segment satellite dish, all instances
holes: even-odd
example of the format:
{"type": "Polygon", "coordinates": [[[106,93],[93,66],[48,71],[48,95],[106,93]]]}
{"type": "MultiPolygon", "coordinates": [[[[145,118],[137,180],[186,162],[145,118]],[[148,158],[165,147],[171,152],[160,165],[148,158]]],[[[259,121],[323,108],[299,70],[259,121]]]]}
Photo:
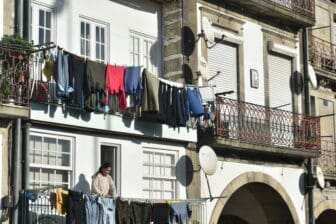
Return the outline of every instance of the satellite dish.
{"type": "Polygon", "coordinates": [[[316,89],[317,87],[317,80],[315,72],[311,64],[309,62],[308,67],[308,77],[312,85],[312,87],[316,89]]]}
{"type": "Polygon", "coordinates": [[[187,64],[183,64],[182,66],[183,76],[184,74],[184,79],[186,84],[192,84],[193,80],[193,76],[192,71],[189,65],[187,64]]]}
{"type": "Polygon", "coordinates": [[[202,29],[205,36],[206,40],[210,42],[214,42],[215,38],[214,35],[214,31],[210,21],[209,21],[207,17],[202,17],[202,29]]]}
{"type": "Polygon", "coordinates": [[[316,173],[318,185],[322,188],[326,187],[325,186],[325,182],[324,177],[322,170],[318,165],[316,168],[316,173]]]}
{"type": "Polygon", "coordinates": [[[300,72],[296,71],[292,74],[291,81],[291,88],[294,93],[298,95],[302,93],[303,89],[303,80],[300,72]]]}
{"type": "Polygon", "coordinates": [[[186,26],[183,26],[182,29],[182,33],[183,47],[182,52],[183,50],[183,55],[188,56],[189,56],[193,53],[195,46],[195,37],[193,32],[190,27],[186,26]]]}
{"type": "Polygon", "coordinates": [[[202,169],[207,175],[211,175],[214,174],[217,168],[217,157],[215,153],[211,147],[206,145],[205,145],[201,147],[199,153],[199,157],[200,165],[202,169]]]}

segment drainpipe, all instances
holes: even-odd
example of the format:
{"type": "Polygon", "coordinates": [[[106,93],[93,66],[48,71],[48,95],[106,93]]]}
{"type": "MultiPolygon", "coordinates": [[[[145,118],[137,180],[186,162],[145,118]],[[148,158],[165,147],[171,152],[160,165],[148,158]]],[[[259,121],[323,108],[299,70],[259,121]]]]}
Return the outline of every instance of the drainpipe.
{"type": "Polygon", "coordinates": [[[23,12],[24,14],[23,0],[15,0],[15,33],[18,33],[22,38],[23,34],[23,12]]]}
{"type": "Polygon", "coordinates": [[[30,137],[30,133],[31,123],[27,122],[26,123],[24,127],[24,135],[22,139],[23,143],[23,147],[22,149],[24,154],[23,155],[23,175],[22,173],[23,181],[23,186],[25,190],[28,189],[29,189],[29,153],[30,137]]]}
{"type": "Polygon", "coordinates": [[[23,37],[29,42],[31,42],[31,31],[30,27],[32,19],[31,16],[31,0],[24,0],[24,4],[23,6],[25,22],[23,24],[23,29],[22,27],[23,33],[23,37]]]}
{"type": "Polygon", "coordinates": [[[12,179],[13,199],[13,207],[11,217],[11,223],[13,224],[17,224],[18,222],[19,199],[19,192],[21,189],[21,183],[20,179],[21,175],[21,144],[21,118],[17,118],[15,121],[15,127],[14,125],[15,130],[14,135],[12,138],[14,143],[14,147],[12,149],[12,157],[13,161],[12,166],[12,179]]]}
{"type": "MultiPolygon", "coordinates": [[[[310,115],[310,107],[311,107],[310,103],[309,84],[308,79],[309,81],[308,74],[308,62],[309,58],[308,43],[308,28],[303,28],[302,39],[303,37],[303,52],[304,82],[305,104],[305,109],[306,115],[310,115]]],[[[308,198],[308,204],[309,220],[309,224],[315,224],[314,209],[314,188],[313,169],[313,165],[312,158],[308,158],[307,170],[308,178],[307,182],[308,198]]]]}

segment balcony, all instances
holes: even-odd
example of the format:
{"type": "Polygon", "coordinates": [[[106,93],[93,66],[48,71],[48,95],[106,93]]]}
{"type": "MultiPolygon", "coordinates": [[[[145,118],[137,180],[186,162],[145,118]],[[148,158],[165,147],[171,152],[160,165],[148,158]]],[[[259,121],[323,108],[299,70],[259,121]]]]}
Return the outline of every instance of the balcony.
{"type": "MultiPolygon", "coordinates": [[[[241,12],[247,13],[253,16],[254,14],[258,19],[262,18],[266,21],[271,22],[278,22],[281,24],[286,24],[290,26],[298,28],[302,27],[306,27],[314,25],[315,21],[315,0],[222,0],[222,5],[228,6],[241,12]]],[[[211,1],[215,3],[219,1],[217,1],[211,1]]]]}
{"type": "Polygon", "coordinates": [[[327,141],[321,141],[321,156],[313,161],[315,166],[319,166],[322,169],[323,173],[327,179],[334,178],[335,180],[336,176],[336,150],[335,152],[336,147],[334,146],[336,146],[335,142],[327,141]]]}
{"type": "Polygon", "coordinates": [[[6,47],[0,46],[0,117],[11,118],[24,117],[28,117],[29,113],[29,94],[30,90],[29,85],[29,57],[21,54],[17,51],[6,47]]]}
{"type": "Polygon", "coordinates": [[[319,155],[321,147],[320,124],[320,118],[307,116],[286,111],[234,100],[221,97],[217,97],[215,109],[215,120],[213,123],[209,122],[201,122],[198,131],[204,143],[210,144],[215,147],[228,148],[234,148],[240,150],[251,151],[258,151],[303,158],[308,157],[315,157],[319,155]]]}
{"type": "Polygon", "coordinates": [[[311,36],[310,38],[309,47],[309,52],[310,60],[312,64],[315,68],[322,69],[329,72],[336,72],[336,48],[335,44],[329,42],[319,38],[315,36],[311,36]]]}

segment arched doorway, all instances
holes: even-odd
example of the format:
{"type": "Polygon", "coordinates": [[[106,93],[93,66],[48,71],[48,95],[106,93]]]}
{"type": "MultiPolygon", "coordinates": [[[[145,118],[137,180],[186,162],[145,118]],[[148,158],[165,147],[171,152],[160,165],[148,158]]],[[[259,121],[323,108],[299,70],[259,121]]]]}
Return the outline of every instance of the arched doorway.
{"type": "MultiPolygon", "coordinates": [[[[288,224],[301,222],[291,198],[284,187],[275,179],[269,175],[261,172],[247,172],[238,176],[227,185],[221,194],[224,198],[217,201],[211,215],[209,223],[214,224],[247,224],[257,224],[280,223],[284,223],[288,224]]],[[[303,195],[300,195],[303,201],[303,195]]]]}
{"type": "Polygon", "coordinates": [[[316,224],[329,224],[336,223],[336,210],[330,209],[326,209],[328,210],[323,211],[318,217],[316,220],[316,224]]]}
{"type": "Polygon", "coordinates": [[[249,183],[241,187],[235,192],[231,195],[223,209],[218,223],[223,224],[234,224],[253,224],[282,223],[290,224],[294,222],[290,212],[285,201],[281,197],[279,193],[269,186],[263,183],[249,183]]]}

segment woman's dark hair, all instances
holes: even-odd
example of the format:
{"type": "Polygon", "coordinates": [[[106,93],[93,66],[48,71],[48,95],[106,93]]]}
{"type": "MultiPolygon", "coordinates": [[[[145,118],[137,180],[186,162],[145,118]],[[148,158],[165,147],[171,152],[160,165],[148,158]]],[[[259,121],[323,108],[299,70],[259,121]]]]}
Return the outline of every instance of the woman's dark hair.
{"type": "Polygon", "coordinates": [[[112,168],[112,164],[109,162],[104,162],[102,166],[101,164],[101,166],[98,171],[98,172],[102,174],[103,173],[103,169],[108,168],[108,167],[112,168]]]}

